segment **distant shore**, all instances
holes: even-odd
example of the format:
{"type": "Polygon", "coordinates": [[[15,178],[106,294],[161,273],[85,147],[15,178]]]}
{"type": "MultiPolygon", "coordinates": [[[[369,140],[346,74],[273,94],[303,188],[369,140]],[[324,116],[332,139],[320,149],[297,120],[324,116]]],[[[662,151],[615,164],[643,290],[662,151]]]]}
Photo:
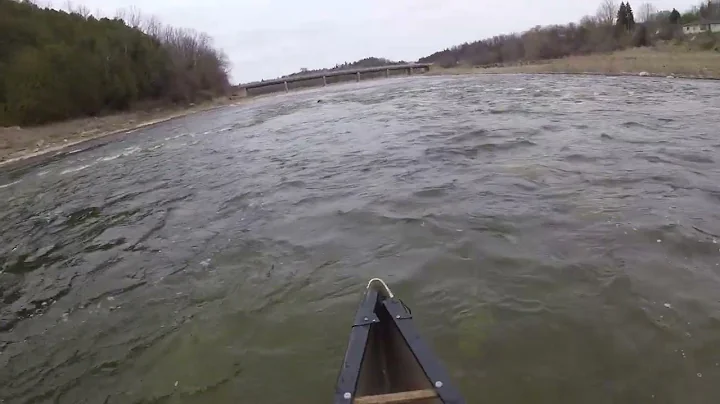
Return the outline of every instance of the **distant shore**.
{"type": "MultiPolygon", "coordinates": [[[[720,52],[706,51],[685,51],[670,47],[665,49],[651,48],[637,48],[606,54],[596,54],[584,56],[573,56],[561,59],[504,66],[482,67],[467,66],[448,68],[433,67],[427,75],[504,74],[590,74],[615,76],[620,75],[639,75],[699,79],[720,79],[720,52]]],[[[187,107],[163,108],[150,111],[132,112],[93,118],[85,118],[28,128],[0,128],[0,167],[59,152],[66,148],[101,139],[111,141],[113,136],[193,114],[225,106],[243,103],[258,97],[234,99],[226,97],[202,104],[187,107]]]]}
{"type": "Polygon", "coordinates": [[[621,75],[640,75],[700,79],[720,79],[720,52],[708,51],[686,51],[670,48],[665,49],[647,48],[637,48],[606,54],[595,54],[583,56],[573,56],[561,59],[533,62],[503,66],[484,67],[476,66],[464,66],[449,68],[435,68],[428,74],[443,75],[476,74],[546,74],[550,73],[561,74],[591,74],[616,76],[621,75]]]}

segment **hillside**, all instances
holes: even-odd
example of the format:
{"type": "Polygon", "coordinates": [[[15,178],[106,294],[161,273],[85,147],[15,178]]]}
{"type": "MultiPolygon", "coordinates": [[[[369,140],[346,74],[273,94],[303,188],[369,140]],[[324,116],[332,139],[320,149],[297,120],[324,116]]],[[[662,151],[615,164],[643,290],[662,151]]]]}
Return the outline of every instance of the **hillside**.
{"type": "Polygon", "coordinates": [[[341,64],[338,64],[331,68],[309,70],[307,69],[300,69],[302,70],[288,75],[282,76],[283,78],[300,76],[333,71],[375,67],[399,64],[405,64],[408,62],[402,61],[396,62],[385,58],[369,57],[350,63],[346,62],[341,64]]]}
{"type": "Polygon", "coordinates": [[[629,48],[647,46],[670,40],[679,43],[684,43],[693,50],[711,50],[720,51],[720,41],[711,34],[683,35],[682,24],[697,21],[720,19],[720,4],[708,2],[681,13],[675,9],[658,11],[651,3],[643,3],[636,12],[629,2],[617,4],[612,0],[604,0],[600,5],[596,15],[584,17],[579,23],[570,23],[565,25],[537,26],[525,32],[497,36],[482,40],[466,43],[436,52],[419,60],[420,62],[433,63],[441,67],[480,66],[488,66],[510,64],[519,64],[598,53],[606,53],[629,48]]]}
{"type": "MultiPolygon", "coordinates": [[[[465,43],[435,52],[418,60],[422,63],[432,63],[441,68],[455,68],[453,72],[460,72],[464,68],[472,66],[494,66],[531,64],[574,56],[585,56],[597,54],[609,54],[631,48],[659,45],[665,50],[669,42],[674,45],[674,50],[683,49],[690,51],[720,51],[720,37],[715,33],[711,34],[685,35],[682,30],[682,24],[720,19],[720,3],[706,2],[681,13],[676,10],[658,10],[650,3],[642,3],[636,11],[629,2],[617,3],[613,0],[603,0],[595,15],[583,17],[579,23],[570,23],[563,25],[537,26],[521,33],[513,33],[465,43]]],[[[382,58],[370,57],[355,62],[339,64],[331,68],[311,70],[305,69],[282,77],[290,77],[339,70],[407,63],[403,61],[397,62],[382,58]]],[[[685,72],[697,70],[697,66],[692,65],[678,71],[685,72]]],[[[554,63],[555,69],[562,65],[554,63]]]]}
{"type": "Polygon", "coordinates": [[[40,7],[29,2],[19,2],[12,0],[0,0],[0,113],[0,126],[30,125],[125,110],[140,102],[169,103],[195,102],[224,92],[229,88],[226,57],[213,48],[209,37],[192,31],[161,26],[153,20],[141,30],[139,19],[133,27],[121,19],[97,18],[81,10],[73,13],[40,7]]]}

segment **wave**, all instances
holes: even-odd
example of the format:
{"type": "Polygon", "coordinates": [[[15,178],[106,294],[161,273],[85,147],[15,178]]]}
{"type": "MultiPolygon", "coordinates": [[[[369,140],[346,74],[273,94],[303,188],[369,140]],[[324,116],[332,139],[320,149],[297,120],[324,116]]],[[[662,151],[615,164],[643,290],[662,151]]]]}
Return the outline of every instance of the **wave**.
{"type": "Polygon", "coordinates": [[[449,140],[453,143],[462,143],[476,140],[483,137],[487,136],[488,132],[486,129],[476,129],[478,130],[473,130],[469,132],[463,133],[453,136],[449,140]]]}
{"type": "Polygon", "coordinates": [[[413,192],[413,196],[420,198],[434,198],[446,196],[448,193],[448,191],[454,188],[454,183],[449,183],[440,186],[436,186],[426,187],[420,190],[413,192]]]}
{"type": "Polygon", "coordinates": [[[657,126],[653,126],[634,121],[626,121],[621,124],[622,127],[630,129],[633,128],[641,128],[654,130],[659,128],[655,127],[657,126]]]}
{"type": "Polygon", "coordinates": [[[583,154],[575,153],[563,157],[561,158],[565,161],[574,162],[595,162],[602,159],[597,157],[585,155],[583,154]]]}
{"type": "Polygon", "coordinates": [[[687,153],[675,152],[664,150],[659,151],[668,156],[679,159],[683,161],[694,163],[712,164],[714,163],[714,159],[708,156],[692,153],[687,153]]]}
{"type": "Polygon", "coordinates": [[[97,160],[98,162],[102,162],[111,161],[124,156],[129,156],[138,152],[142,150],[140,147],[130,147],[125,149],[120,153],[108,156],[98,158],[97,160]]]}
{"type": "Polygon", "coordinates": [[[22,182],[22,180],[18,180],[13,182],[1,185],[0,184],[0,189],[8,188],[9,187],[17,184],[22,182]]]}
{"type": "Polygon", "coordinates": [[[88,165],[83,165],[66,169],[60,172],[60,175],[63,175],[78,172],[88,168],[94,165],[95,164],[86,164],[88,165]]]}
{"type": "Polygon", "coordinates": [[[501,114],[523,113],[530,113],[531,111],[527,109],[517,108],[500,109],[496,108],[492,108],[488,110],[489,113],[494,115],[501,114]]]}
{"type": "Polygon", "coordinates": [[[484,152],[496,152],[509,151],[515,149],[536,146],[536,143],[526,139],[521,139],[499,143],[485,143],[473,146],[459,147],[452,147],[444,146],[427,148],[425,151],[425,155],[429,157],[458,155],[473,158],[484,152]]]}

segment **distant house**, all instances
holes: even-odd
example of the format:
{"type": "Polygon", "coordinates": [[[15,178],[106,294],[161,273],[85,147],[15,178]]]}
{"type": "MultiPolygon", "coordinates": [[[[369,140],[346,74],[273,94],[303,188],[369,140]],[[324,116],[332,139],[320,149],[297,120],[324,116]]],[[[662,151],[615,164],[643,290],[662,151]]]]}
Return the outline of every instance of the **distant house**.
{"type": "Polygon", "coordinates": [[[688,34],[696,34],[705,32],[720,33],[720,20],[706,20],[704,21],[699,21],[683,25],[683,33],[688,34]]]}

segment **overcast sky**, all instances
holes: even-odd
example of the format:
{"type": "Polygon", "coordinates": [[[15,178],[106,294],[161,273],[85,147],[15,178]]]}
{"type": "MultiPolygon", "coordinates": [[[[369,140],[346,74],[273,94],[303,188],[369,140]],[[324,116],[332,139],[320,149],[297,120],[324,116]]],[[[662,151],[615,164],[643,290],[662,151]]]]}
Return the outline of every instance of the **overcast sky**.
{"type": "MultiPolygon", "coordinates": [[[[214,38],[216,45],[227,53],[232,63],[232,77],[235,82],[245,82],[276,77],[297,71],[301,68],[322,68],[371,56],[411,61],[451,46],[500,34],[523,31],[534,26],[577,21],[584,15],[595,13],[600,0],[346,0],[72,0],[73,4],[83,4],[94,12],[99,11],[105,16],[113,16],[117,9],[135,6],[145,14],[157,16],[164,23],[205,32],[214,38]]],[[[681,11],[700,2],[696,0],[658,0],[650,2],[660,9],[677,8],[681,11]]],[[[54,6],[65,8],[66,0],[50,0],[54,6]]],[[[637,10],[642,1],[630,2],[637,10]]]]}

